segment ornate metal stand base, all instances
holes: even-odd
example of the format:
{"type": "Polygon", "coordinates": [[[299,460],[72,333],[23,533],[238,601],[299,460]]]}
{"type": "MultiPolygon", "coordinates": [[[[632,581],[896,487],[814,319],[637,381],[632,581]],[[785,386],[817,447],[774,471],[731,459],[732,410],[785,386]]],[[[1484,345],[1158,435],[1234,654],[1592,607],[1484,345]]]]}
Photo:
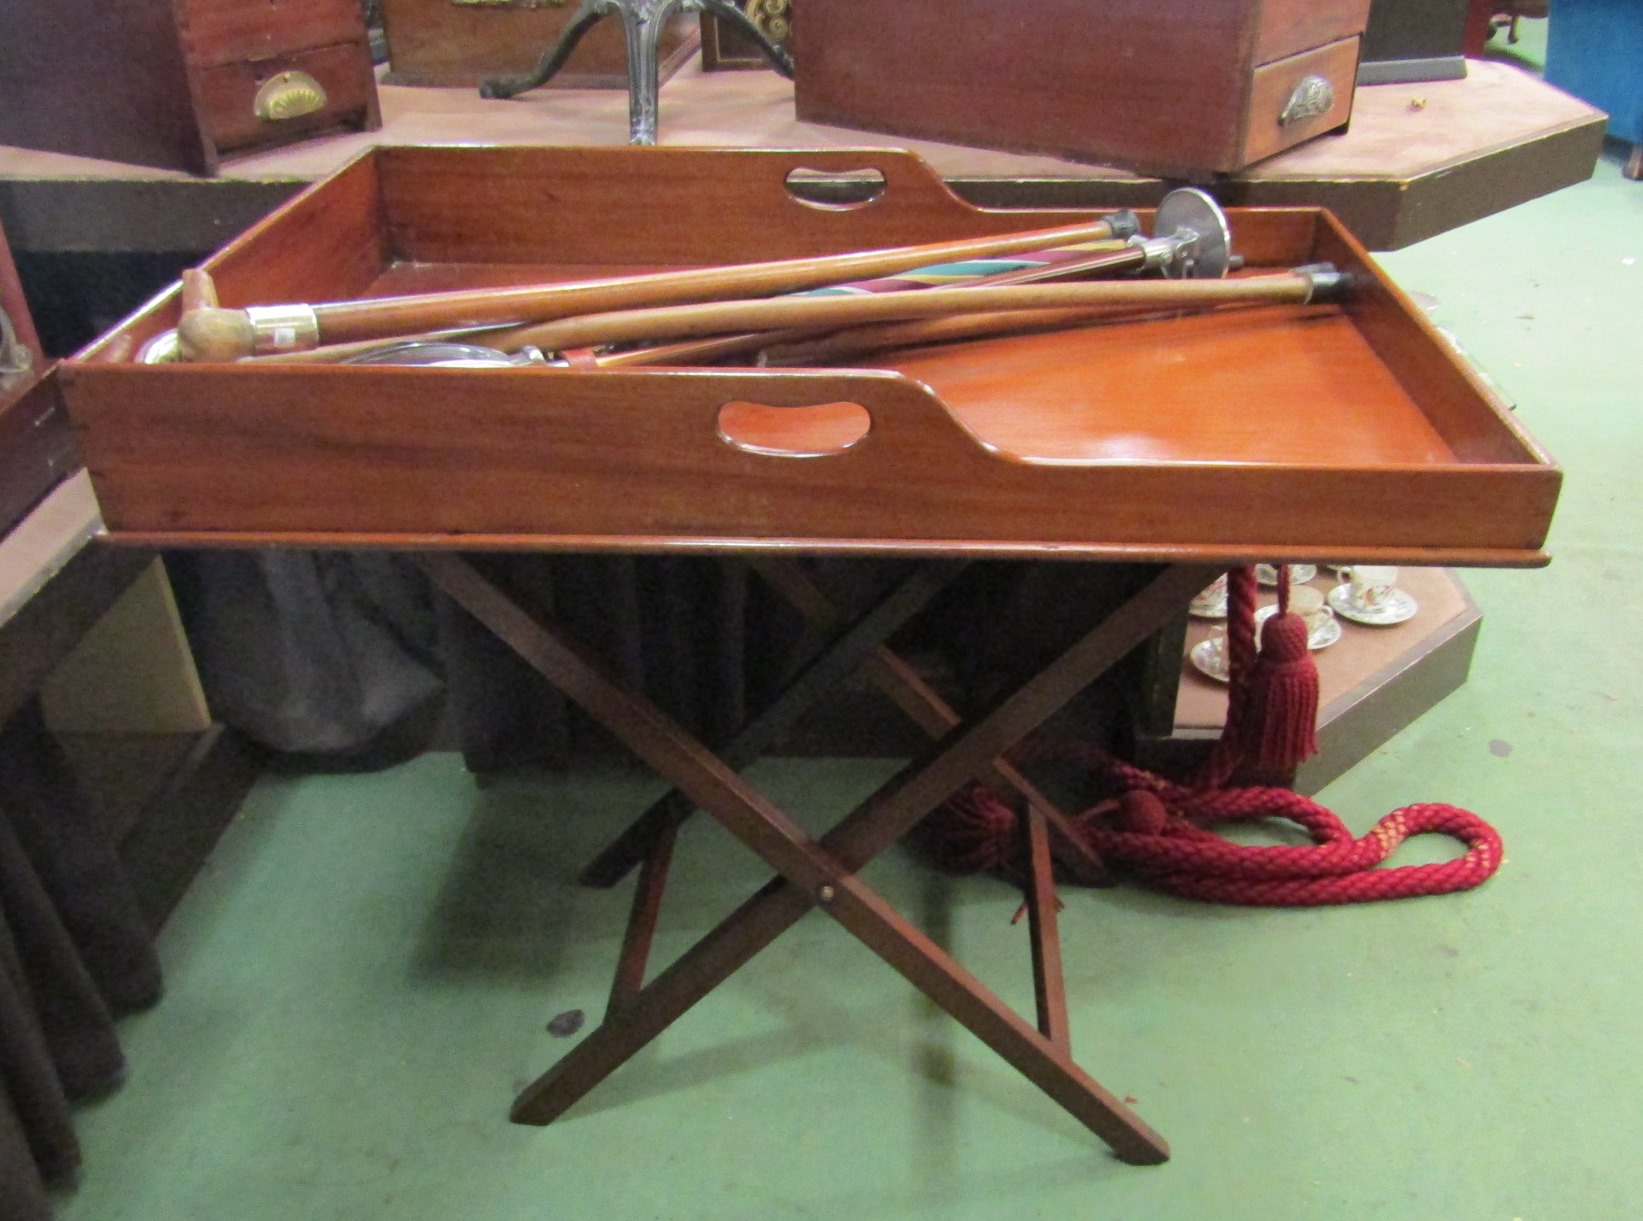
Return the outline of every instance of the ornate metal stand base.
{"type": "Polygon", "coordinates": [[[657,142],[659,79],[659,42],[669,20],[678,13],[709,13],[749,35],[780,74],[792,78],[794,68],[789,54],[774,42],[731,0],[583,0],[579,9],[564,29],[556,45],[543,55],[536,69],[526,76],[498,78],[486,81],[479,92],[485,98],[510,98],[546,83],[558,72],[585,34],[604,16],[615,12],[623,22],[627,54],[630,107],[630,144],[653,145],[657,142]]]}

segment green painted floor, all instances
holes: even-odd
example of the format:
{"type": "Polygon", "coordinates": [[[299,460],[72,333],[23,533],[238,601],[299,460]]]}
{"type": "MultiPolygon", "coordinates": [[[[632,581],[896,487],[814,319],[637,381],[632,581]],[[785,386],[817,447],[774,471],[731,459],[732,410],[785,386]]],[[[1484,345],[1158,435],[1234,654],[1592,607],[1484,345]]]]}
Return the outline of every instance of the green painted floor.
{"type": "MultiPolygon", "coordinates": [[[[1643,184],[1622,181],[1612,149],[1591,181],[1383,259],[1517,403],[1522,419],[1568,470],[1547,571],[1473,573],[1467,581],[1486,618],[1470,682],[1322,794],[1359,831],[1403,802],[1442,799],[1482,812],[1505,834],[1509,862],[1490,884],[1468,895],[1344,909],[1249,912],[1184,903],[1127,890],[1067,893],[1063,922],[1075,1043],[1084,1065],[1172,1140],[1175,1158],[1162,1168],[1129,1168],[835,926],[811,916],[551,1128],[507,1123],[510,1095],[569,1044],[545,1030],[556,1014],[601,1009],[628,895],[577,888],[572,871],[656,790],[632,775],[506,781],[480,790],[451,755],[431,755],[382,774],[264,779],[161,938],[170,991],[160,1007],[122,1027],[133,1071],[123,1092],[81,1113],[85,1180],[60,1206],[65,1221],[608,1218],[1016,1218],[1259,1221],[1378,1218],[1623,1221],[1643,1213],[1643,657],[1631,617],[1643,603],[1643,391],[1643,184]]],[[[997,881],[945,879],[894,856],[869,871],[895,902],[1016,1004],[1031,1003],[1024,930],[1010,924],[1019,896],[997,881]]],[[[702,819],[684,836],[659,954],[682,949],[764,878],[753,860],[702,819]]],[[[773,797],[810,809],[819,828],[889,772],[884,762],[784,760],[755,769],[773,797]]]]}

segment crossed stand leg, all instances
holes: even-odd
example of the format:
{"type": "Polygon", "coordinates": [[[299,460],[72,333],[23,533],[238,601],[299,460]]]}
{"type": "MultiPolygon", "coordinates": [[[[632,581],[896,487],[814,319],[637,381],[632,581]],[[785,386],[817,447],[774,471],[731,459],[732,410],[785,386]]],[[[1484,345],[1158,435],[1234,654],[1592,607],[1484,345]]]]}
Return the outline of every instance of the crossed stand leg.
{"type": "Polygon", "coordinates": [[[1029,893],[1040,1023],[1031,1026],[865,884],[858,872],[933,809],[1036,728],[1187,604],[1215,573],[1201,565],[1179,564],[1160,568],[1144,587],[986,714],[948,730],[927,755],[904,768],[822,838],[814,840],[717,757],[553,626],[534,619],[459,556],[435,552],[419,558],[432,581],[663,776],[776,870],[777,876],[649,983],[640,982],[671,847],[672,821],[649,846],[609,1009],[603,1023],[517,1097],[511,1116],[520,1123],[545,1124],[552,1121],[815,906],[825,911],[1104,1141],[1126,1162],[1151,1164],[1169,1156],[1165,1141],[1075,1064],[1069,1054],[1049,870],[1049,819],[1036,803],[1025,820],[1033,872],[1029,893]]]}

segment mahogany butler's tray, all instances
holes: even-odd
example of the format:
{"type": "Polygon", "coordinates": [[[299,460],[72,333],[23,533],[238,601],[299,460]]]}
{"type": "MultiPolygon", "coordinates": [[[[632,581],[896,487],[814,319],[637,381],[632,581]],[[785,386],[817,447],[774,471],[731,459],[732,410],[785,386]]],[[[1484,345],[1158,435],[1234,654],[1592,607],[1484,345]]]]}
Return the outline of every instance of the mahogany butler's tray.
{"type": "MultiPolygon", "coordinates": [[[[61,369],[61,380],[111,536],[141,543],[553,549],[788,548],[821,553],[933,552],[1124,559],[1387,559],[1407,563],[1538,564],[1562,476],[1499,400],[1324,210],[1233,209],[1234,248],[1258,271],[1331,260],[1360,279],[1347,304],[1254,309],[896,352],[881,369],[578,371],[139,364],[139,345],[177,321],[178,294],[164,294],[61,369]],[[869,420],[864,437],[841,448],[811,443],[816,406],[857,403],[869,420]]],[[[293,199],[209,261],[223,306],[326,300],[438,288],[576,278],[914,244],[1075,222],[1089,215],[1060,210],[986,211],[961,202],[917,157],[891,152],[397,147],[377,149],[293,199]],[[855,207],[809,202],[788,186],[796,169],[838,175],[867,168],[884,176],[880,197],[855,207]]]]}

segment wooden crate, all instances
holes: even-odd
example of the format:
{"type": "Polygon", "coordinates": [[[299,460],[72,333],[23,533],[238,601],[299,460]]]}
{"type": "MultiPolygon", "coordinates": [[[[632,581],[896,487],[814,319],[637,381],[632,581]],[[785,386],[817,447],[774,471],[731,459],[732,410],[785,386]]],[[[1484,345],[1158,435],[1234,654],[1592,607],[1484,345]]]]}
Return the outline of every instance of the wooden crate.
{"type": "MultiPolygon", "coordinates": [[[[414,86],[475,86],[492,77],[532,72],[542,54],[554,46],[577,6],[565,0],[546,3],[499,3],[493,0],[380,0],[389,64],[387,83],[414,86]]],[[[592,27],[547,87],[572,88],[627,88],[628,74],[622,23],[613,14],[592,27]]],[[[660,79],[665,82],[695,53],[700,43],[696,18],[677,14],[663,32],[658,48],[660,79]]]]}
{"type": "Polygon", "coordinates": [[[118,5],[82,0],[9,0],[5,36],[0,42],[0,143],[208,174],[215,172],[222,157],[288,143],[340,128],[371,129],[380,123],[374,74],[362,9],[355,0],[122,0],[118,5]]]}
{"type": "Polygon", "coordinates": [[[1232,171],[1347,124],[1369,0],[1234,0],[1208,5],[1191,0],[1023,0],[1004,9],[993,0],[805,0],[795,25],[796,103],[800,119],[915,137],[1101,162],[1187,178],[1232,171]]]}
{"type": "MultiPolygon", "coordinates": [[[[1329,259],[1358,278],[1358,290],[1343,304],[1273,307],[912,349],[876,369],[477,370],[285,365],[142,365],[135,354],[178,318],[178,294],[163,296],[64,366],[59,380],[114,537],[175,545],[253,544],[633,550],[785,548],[840,554],[929,553],[1076,558],[1538,564],[1562,475],[1495,396],[1331,216],[1317,209],[1232,209],[1233,243],[1254,272],[1329,259]],[[872,421],[860,443],[811,458],[773,450],[814,451],[805,407],[857,404],[872,421]],[[727,404],[753,404],[774,422],[757,438],[726,422],[727,404]]],[[[227,306],[330,300],[436,288],[570,279],[910,244],[1070,223],[1091,215],[1059,210],[989,211],[961,202],[917,157],[888,150],[749,151],[678,148],[382,148],[301,194],[206,263],[227,306]],[[788,181],[800,169],[839,175],[871,169],[884,177],[881,197],[860,207],[815,204],[795,195],[788,181]]]]}

